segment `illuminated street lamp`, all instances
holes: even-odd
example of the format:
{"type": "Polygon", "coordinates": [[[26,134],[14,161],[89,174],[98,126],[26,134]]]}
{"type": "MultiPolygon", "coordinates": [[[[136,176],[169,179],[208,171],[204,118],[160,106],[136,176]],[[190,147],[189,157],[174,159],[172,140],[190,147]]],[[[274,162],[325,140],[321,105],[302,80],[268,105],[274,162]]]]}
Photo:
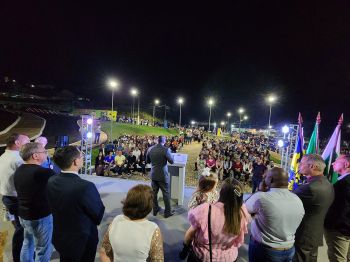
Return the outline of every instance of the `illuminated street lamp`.
{"type": "Polygon", "coordinates": [[[245,111],[244,108],[242,108],[242,107],[238,109],[239,117],[239,134],[241,132],[240,129],[241,129],[242,115],[245,111]]]}
{"type": "Polygon", "coordinates": [[[181,107],[184,102],[184,99],[181,97],[180,96],[177,100],[177,102],[179,105],[179,127],[181,127],[181,107]]]}
{"type": "Polygon", "coordinates": [[[157,107],[160,103],[160,100],[159,99],[155,99],[154,101],[153,110],[153,127],[155,124],[155,113],[156,105],[157,107]]]}
{"type": "Polygon", "coordinates": [[[140,105],[139,101],[139,91],[135,88],[131,88],[130,93],[133,98],[132,111],[132,116],[133,122],[134,124],[135,112],[135,97],[137,97],[138,99],[138,110],[137,123],[139,126],[139,103],[140,105]]]}
{"type": "Polygon", "coordinates": [[[107,86],[112,90],[112,95],[111,102],[112,100],[111,107],[111,119],[110,136],[110,140],[112,141],[113,124],[113,116],[114,110],[113,106],[114,98],[114,90],[117,90],[119,86],[119,82],[117,80],[111,79],[107,82],[107,86]]]}
{"type": "Polygon", "coordinates": [[[212,107],[214,104],[214,100],[213,98],[209,98],[207,102],[207,103],[209,107],[209,115],[208,128],[208,132],[210,132],[210,128],[211,116],[211,111],[212,107]]]}
{"type": "MultiPolygon", "coordinates": [[[[272,105],[277,99],[277,97],[273,95],[269,95],[266,99],[268,104],[269,104],[269,117],[268,126],[269,128],[270,130],[271,129],[270,127],[271,125],[271,117],[272,109],[272,105]]],[[[269,132],[271,131],[269,130],[269,132]]]]}
{"type": "Polygon", "coordinates": [[[229,120],[232,114],[230,113],[232,112],[227,112],[226,117],[227,115],[227,129],[228,131],[229,124],[229,120]]]}

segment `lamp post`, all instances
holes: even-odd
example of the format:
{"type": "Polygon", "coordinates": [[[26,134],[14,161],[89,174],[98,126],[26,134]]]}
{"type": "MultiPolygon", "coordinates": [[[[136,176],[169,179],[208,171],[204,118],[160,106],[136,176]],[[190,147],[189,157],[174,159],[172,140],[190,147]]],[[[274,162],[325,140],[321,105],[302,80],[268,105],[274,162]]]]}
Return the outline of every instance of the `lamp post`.
{"type": "MultiPolygon", "coordinates": [[[[137,89],[135,88],[131,88],[130,93],[133,99],[132,108],[132,121],[134,125],[135,111],[135,97],[138,97],[138,120],[139,118],[139,93],[137,89]]],[[[138,122],[137,124],[139,124],[138,122]]]]}
{"type": "Polygon", "coordinates": [[[270,135],[271,123],[271,117],[272,109],[272,105],[276,100],[277,99],[276,96],[272,95],[271,95],[266,98],[268,99],[266,99],[269,105],[269,113],[268,128],[268,132],[270,135]]]}
{"type": "Polygon", "coordinates": [[[248,120],[248,116],[246,115],[244,116],[242,121],[244,121],[248,120]]]}
{"type": "Polygon", "coordinates": [[[112,138],[113,126],[113,116],[114,110],[113,106],[115,105],[113,105],[114,99],[114,90],[116,90],[119,86],[119,82],[115,80],[109,80],[107,84],[110,89],[112,90],[111,103],[111,119],[110,134],[110,138],[112,138]]]}
{"type": "Polygon", "coordinates": [[[241,125],[242,119],[242,115],[244,112],[245,111],[244,108],[240,108],[238,109],[239,117],[239,134],[241,131],[241,125]]]}
{"type": "Polygon", "coordinates": [[[159,99],[155,99],[154,101],[153,110],[153,127],[155,124],[155,110],[156,106],[158,106],[160,102],[160,100],[159,99]]]}
{"type": "Polygon", "coordinates": [[[227,132],[229,128],[229,119],[231,116],[232,115],[231,112],[227,112],[226,117],[227,115],[227,126],[226,124],[227,128],[227,132]]]}
{"type": "Polygon", "coordinates": [[[211,111],[212,107],[214,104],[214,100],[213,98],[209,98],[207,102],[209,107],[209,115],[208,128],[208,132],[210,132],[210,128],[211,116],[211,111]]]}
{"type": "Polygon", "coordinates": [[[181,111],[182,107],[181,109],[183,102],[184,104],[184,99],[181,97],[180,96],[177,100],[177,101],[179,105],[179,127],[181,127],[181,111]]]}

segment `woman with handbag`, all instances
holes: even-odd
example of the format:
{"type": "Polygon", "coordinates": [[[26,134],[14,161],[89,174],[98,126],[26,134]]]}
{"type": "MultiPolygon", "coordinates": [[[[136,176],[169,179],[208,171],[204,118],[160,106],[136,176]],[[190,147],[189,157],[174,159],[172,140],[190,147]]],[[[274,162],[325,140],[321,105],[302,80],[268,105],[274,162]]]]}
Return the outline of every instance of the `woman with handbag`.
{"type": "Polygon", "coordinates": [[[185,234],[184,248],[180,254],[180,258],[184,259],[186,252],[189,252],[187,261],[236,261],[238,254],[238,249],[244,242],[244,235],[248,233],[247,226],[250,220],[250,217],[243,202],[243,187],[240,182],[233,178],[229,178],[224,181],[221,190],[219,200],[214,204],[205,203],[189,211],[188,216],[191,226],[185,234]]]}

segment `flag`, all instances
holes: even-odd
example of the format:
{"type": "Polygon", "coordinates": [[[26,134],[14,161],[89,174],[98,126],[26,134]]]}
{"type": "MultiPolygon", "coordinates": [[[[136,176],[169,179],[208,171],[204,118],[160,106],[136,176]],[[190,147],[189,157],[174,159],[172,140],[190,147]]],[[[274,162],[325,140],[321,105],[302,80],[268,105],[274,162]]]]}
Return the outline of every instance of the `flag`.
{"type": "Polygon", "coordinates": [[[321,121],[320,114],[320,112],[319,112],[316,119],[316,123],[312,134],[309,142],[308,147],[306,151],[306,154],[318,154],[319,148],[318,149],[319,141],[319,135],[318,129],[319,131],[319,125],[321,121]]]}
{"type": "Polygon", "coordinates": [[[300,113],[299,112],[298,122],[299,126],[298,131],[298,136],[296,144],[291,163],[289,174],[289,185],[288,187],[291,191],[297,188],[300,183],[302,182],[300,174],[298,172],[298,167],[300,162],[303,155],[303,150],[304,142],[302,124],[302,118],[300,113]]]}
{"type": "Polygon", "coordinates": [[[338,173],[334,172],[332,166],[332,164],[335,160],[340,154],[341,136],[341,126],[343,122],[343,114],[342,114],[338,122],[338,124],[333,133],[327,145],[322,154],[322,157],[326,163],[326,167],[324,173],[333,184],[337,181],[338,177],[338,173]]]}

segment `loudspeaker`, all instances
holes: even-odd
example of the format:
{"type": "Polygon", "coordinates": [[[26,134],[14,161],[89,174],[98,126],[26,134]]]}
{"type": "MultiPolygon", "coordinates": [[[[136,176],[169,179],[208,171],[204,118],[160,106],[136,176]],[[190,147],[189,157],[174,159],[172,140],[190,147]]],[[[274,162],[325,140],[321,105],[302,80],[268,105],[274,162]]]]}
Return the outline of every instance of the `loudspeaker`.
{"type": "Polygon", "coordinates": [[[56,138],[55,147],[57,148],[61,148],[65,146],[69,145],[69,136],[65,135],[60,135],[62,136],[57,136],[56,138]]]}

